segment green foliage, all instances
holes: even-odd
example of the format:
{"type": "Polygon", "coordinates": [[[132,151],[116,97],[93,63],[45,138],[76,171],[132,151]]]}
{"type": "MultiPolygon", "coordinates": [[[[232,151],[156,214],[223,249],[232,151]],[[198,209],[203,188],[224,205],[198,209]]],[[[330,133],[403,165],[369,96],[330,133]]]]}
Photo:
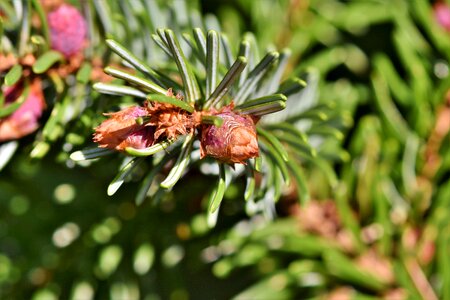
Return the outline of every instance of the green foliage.
{"type": "MultiPolygon", "coordinates": [[[[357,111],[355,128],[348,137],[349,161],[340,164],[338,188],[330,194],[335,204],[320,199],[294,210],[299,219],[294,225],[282,220],[267,224],[262,228],[240,238],[236,245],[235,234],[239,232],[239,226],[232,230],[226,241],[235,245],[232,253],[224,255],[214,264],[217,276],[229,275],[220,271],[227,264],[226,269],[232,272],[243,265],[239,263],[245,250],[255,245],[265,244],[265,250],[258,258],[245,264],[255,270],[255,283],[241,294],[251,298],[271,288],[302,298],[324,295],[339,297],[383,297],[389,299],[441,299],[447,296],[446,272],[439,267],[439,254],[450,250],[440,241],[447,241],[448,222],[437,221],[448,217],[448,201],[441,202],[448,187],[444,178],[449,172],[445,150],[449,135],[447,93],[449,88],[448,75],[438,71],[447,68],[448,47],[444,41],[449,39],[433,18],[432,6],[423,1],[406,1],[350,2],[344,5],[336,1],[312,1],[309,9],[302,12],[304,18],[310,14],[318,14],[308,29],[297,27],[298,36],[310,32],[320,35],[328,30],[333,31],[335,40],[309,58],[304,58],[297,69],[302,70],[305,65],[315,65],[326,74],[338,67],[336,57],[344,58],[347,65],[351,56],[340,45],[345,30],[356,42],[349,49],[360,48],[371,67],[363,72],[357,72],[359,78],[345,84],[347,92],[358,100],[349,103],[344,96],[347,107],[358,104],[366,109],[357,111]],[[279,274],[282,270],[289,270],[287,280],[274,287],[265,281],[279,274]],[[366,48],[365,39],[385,40],[384,47],[366,48]],[[376,30],[377,26],[385,29],[381,36],[361,34],[376,30]],[[305,264],[315,265],[303,273],[291,272],[305,264]],[[262,256],[270,261],[271,269],[265,271],[262,256]],[[314,249],[308,247],[311,236],[315,236],[314,249]],[[311,275],[317,277],[312,283],[304,284],[311,275]],[[334,224],[335,231],[327,232],[324,228],[334,224]],[[298,226],[293,232],[285,232],[280,226],[287,229],[298,226]],[[355,12],[365,19],[360,24],[355,12]],[[296,240],[296,247],[291,248],[291,239],[296,240]],[[319,246],[330,242],[336,244],[337,248],[330,245],[319,246]],[[386,12],[382,19],[377,13],[381,11],[386,12]],[[361,87],[371,92],[361,94],[361,87]],[[313,29],[316,23],[323,31],[313,29]],[[348,235],[348,241],[342,240],[342,235],[348,235]]],[[[324,94],[336,84],[324,82],[319,90],[324,94]]],[[[360,65],[347,66],[352,71],[364,70],[367,64],[360,65]]],[[[269,8],[261,8],[251,14],[268,12],[269,8]]],[[[321,188],[322,182],[313,183],[313,190],[321,188]]],[[[260,14],[255,20],[264,20],[260,14]]]]}

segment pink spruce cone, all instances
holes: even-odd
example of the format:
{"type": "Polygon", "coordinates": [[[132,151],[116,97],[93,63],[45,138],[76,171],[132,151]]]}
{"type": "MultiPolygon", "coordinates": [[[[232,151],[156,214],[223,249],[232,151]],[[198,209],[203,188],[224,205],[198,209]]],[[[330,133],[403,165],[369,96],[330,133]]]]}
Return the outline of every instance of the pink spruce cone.
{"type": "Polygon", "coordinates": [[[94,141],[98,143],[100,147],[114,149],[119,151],[123,151],[128,147],[139,149],[150,147],[154,142],[154,127],[142,124],[142,126],[136,122],[136,118],[149,116],[145,108],[138,106],[133,106],[114,113],[104,114],[110,117],[95,128],[94,141]]]}
{"type": "Polygon", "coordinates": [[[237,163],[246,164],[245,160],[258,156],[259,152],[255,124],[252,118],[246,115],[242,115],[232,111],[232,107],[226,107],[220,112],[214,115],[223,118],[223,124],[219,127],[212,125],[204,126],[202,130],[201,141],[201,157],[210,156],[221,162],[231,164],[237,163]]]}
{"type": "Polygon", "coordinates": [[[48,14],[48,22],[50,30],[51,40],[51,48],[62,53],[67,58],[81,52],[84,46],[87,30],[86,21],[76,8],[67,4],[63,4],[48,14]]]}
{"type": "Polygon", "coordinates": [[[446,4],[442,2],[438,2],[433,6],[434,16],[439,25],[445,29],[446,31],[450,31],[450,7],[446,4]]]}
{"type": "MultiPolygon", "coordinates": [[[[38,120],[42,114],[42,112],[46,106],[43,94],[40,80],[35,79],[31,85],[27,99],[24,102],[17,110],[10,115],[0,120],[0,142],[11,140],[18,139],[35,131],[39,126],[38,120]]],[[[23,83],[19,83],[3,90],[5,98],[5,103],[6,105],[14,103],[24,90],[23,83]]]]}

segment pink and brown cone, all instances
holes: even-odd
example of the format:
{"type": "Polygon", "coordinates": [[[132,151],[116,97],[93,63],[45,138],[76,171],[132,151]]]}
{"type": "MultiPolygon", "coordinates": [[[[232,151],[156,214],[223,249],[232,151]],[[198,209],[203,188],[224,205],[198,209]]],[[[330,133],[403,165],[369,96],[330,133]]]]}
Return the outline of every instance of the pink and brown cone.
{"type": "MultiPolygon", "coordinates": [[[[193,131],[195,127],[193,122],[194,118],[191,114],[175,106],[170,104],[146,101],[144,107],[140,106],[129,107],[118,112],[107,114],[110,118],[102,122],[99,126],[95,128],[94,141],[102,147],[123,151],[128,147],[139,149],[147,148],[160,141],[170,139],[176,139],[179,135],[183,135],[193,131]],[[141,117],[147,119],[145,124],[139,124],[135,121],[141,117]]],[[[175,97],[170,89],[166,95],[175,97]]]]}
{"type": "Polygon", "coordinates": [[[221,162],[231,164],[237,163],[246,164],[246,160],[258,156],[259,152],[255,123],[251,117],[247,115],[243,115],[232,111],[233,105],[224,107],[220,112],[213,114],[223,119],[223,124],[219,127],[212,125],[207,125],[203,126],[201,136],[201,157],[210,156],[221,162]]]}
{"type": "MultiPolygon", "coordinates": [[[[14,112],[10,115],[0,120],[0,142],[11,140],[18,139],[35,131],[39,126],[38,120],[42,114],[45,107],[45,102],[42,90],[41,81],[38,79],[34,79],[30,86],[29,94],[23,104],[14,112]]],[[[23,83],[17,83],[19,84],[4,89],[5,103],[6,105],[14,103],[22,93],[24,89],[23,83]]]]}
{"type": "Polygon", "coordinates": [[[50,31],[51,44],[51,48],[62,53],[66,58],[70,58],[70,57],[80,53],[85,45],[86,40],[87,28],[86,21],[78,10],[73,6],[66,4],[62,4],[52,11],[48,13],[47,18],[50,31]]]}
{"type": "Polygon", "coordinates": [[[95,131],[93,140],[98,143],[100,147],[123,151],[128,147],[139,149],[150,147],[154,142],[154,127],[137,123],[136,119],[140,117],[146,117],[148,114],[145,108],[138,106],[133,106],[124,109],[118,112],[106,114],[105,115],[110,117],[95,128],[95,131]]]}

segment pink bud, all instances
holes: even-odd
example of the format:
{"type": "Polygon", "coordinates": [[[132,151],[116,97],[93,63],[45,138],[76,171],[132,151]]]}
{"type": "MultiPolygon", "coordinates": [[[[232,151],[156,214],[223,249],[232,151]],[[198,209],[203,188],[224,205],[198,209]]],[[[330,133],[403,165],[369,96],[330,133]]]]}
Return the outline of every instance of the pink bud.
{"type": "Polygon", "coordinates": [[[433,7],[434,12],[434,16],[436,20],[445,30],[450,31],[450,9],[448,5],[444,3],[440,2],[437,2],[433,7]]]}
{"type": "Polygon", "coordinates": [[[139,149],[150,147],[154,141],[154,128],[151,126],[136,123],[136,118],[148,116],[146,109],[139,106],[133,106],[114,113],[104,114],[111,117],[110,118],[101,123],[95,130],[94,137],[94,141],[98,143],[100,147],[108,148],[123,151],[127,147],[139,149]]]}
{"type": "MultiPolygon", "coordinates": [[[[30,86],[30,88],[28,96],[22,105],[14,112],[10,115],[0,120],[0,142],[2,141],[18,139],[35,131],[39,126],[38,120],[42,114],[42,112],[45,107],[45,102],[40,81],[36,79],[30,86]]],[[[11,87],[4,89],[5,103],[7,105],[15,102],[24,90],[23,83],[19,83],[11,87]]]]}
{"type": "Polygon", "coordinates": [[[223,124],[219,127],[212,125],[203,126],[201,138],[201,157],[210,156],[221,162],[232,164],[237,163],[245,164],[245,160],[258,156],[259,151],[255,125],[251,117],[233,112],[230,108],[226,108],[215,116],[223,118],[223,124]]]}
{"type": "Polygon", "coordinates": [[[49,13],[47,17],[50,30],[51,40],[51,48],[62,53],[67,58],[80,52],[84,46],[87,30],[86,21],[76,8],[67,4],[62,4],[56,9],[49,13]]]}

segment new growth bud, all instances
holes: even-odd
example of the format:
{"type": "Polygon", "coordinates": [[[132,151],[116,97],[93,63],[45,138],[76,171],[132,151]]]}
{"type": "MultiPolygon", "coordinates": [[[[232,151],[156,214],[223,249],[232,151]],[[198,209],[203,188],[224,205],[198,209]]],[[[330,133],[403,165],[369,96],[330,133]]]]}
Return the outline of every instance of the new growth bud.
{"type": "MultiPolygon", "coordinates": [[[[17,110],[10,115],[0,120],[0,142],[10,140],[18,139],[35,131],[39,126],[38,120],[42,114],[45,107],[45,101],[40,80],[36,79],[31,83],[29,92],[27,97],[17,110]]],[[[5,104],[10,105],[17,101],[20,96],[24,91],[23,81],[11,87],[7,88],[3,91],[5,98],[5,104]]]]}
{"type": "Polygon", "coordinates": [[[221,162],[230,164],[239,163],[246,164],[245,160],[258,156],[259,151],[255,126],[253,119],[247,115],[242,115],[232,111],[230,107],[225,107],[223,110],[215,115],[223,119],[223,124],[219,127],[212,125],[204,125],[202,129],[201,138],[201,157],[210,156],[221,162]]]}
{"type": "Polygon", "coordinates": [[[146,109],[138,106],[133,106],[114,113],[104,114],[111,117],[95,128],[94,141],[98,143],[100,147],[114,149],[119,151],[123,151],[128,147],[139,149],[150,147],[154,141],[154,127],[143,124],[139,124],[136,119],[148,116],[146,109]]]}
{"type": "Polygon", "coordinates": [[[51,42],[51,48],[62,53],[67,58],[79,53],[80,53],[84,46],[87,30],[86,21],[78,10],[73,6],[66,4],[62,4],[48,14],[48,22],[50,30],[51,42]]]}

